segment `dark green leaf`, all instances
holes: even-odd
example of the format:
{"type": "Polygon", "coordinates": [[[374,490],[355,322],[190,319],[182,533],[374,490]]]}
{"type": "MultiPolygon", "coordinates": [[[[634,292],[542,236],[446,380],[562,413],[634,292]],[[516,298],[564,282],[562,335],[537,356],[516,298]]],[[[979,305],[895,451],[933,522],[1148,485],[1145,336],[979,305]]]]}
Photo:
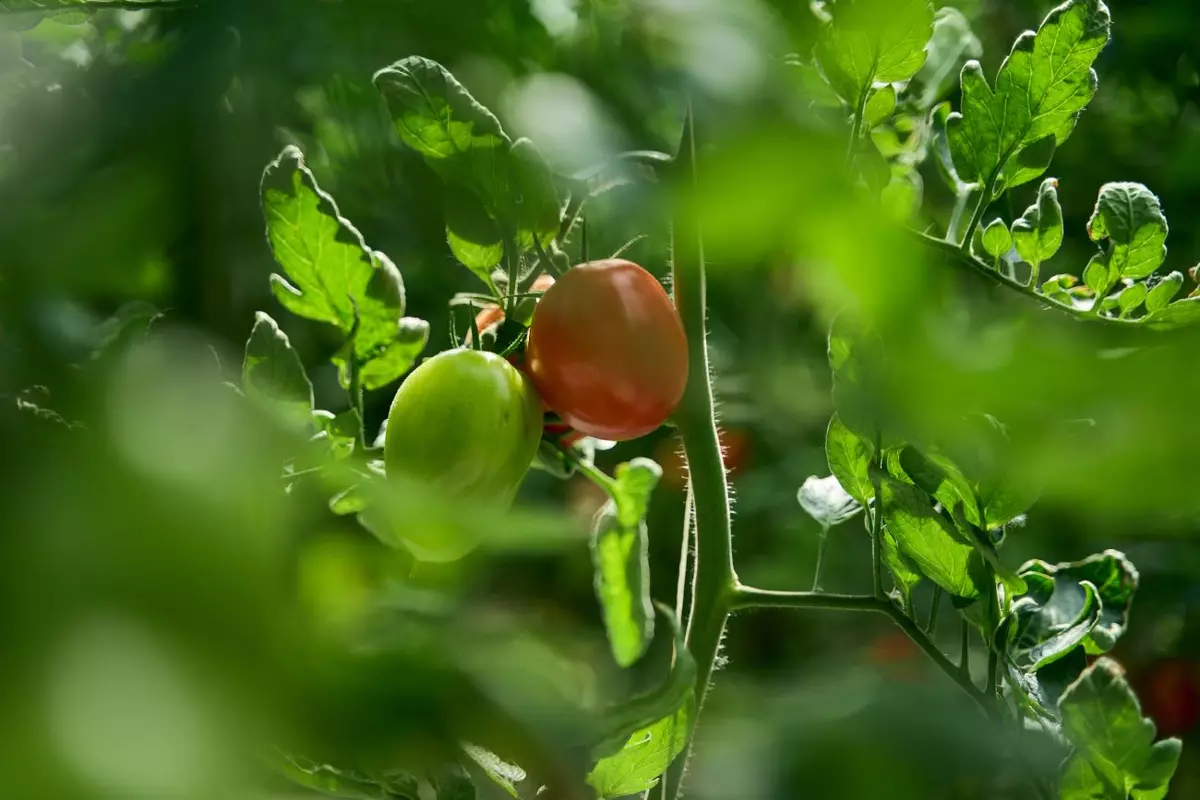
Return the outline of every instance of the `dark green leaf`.
{"type": "Polygon", "coordinates": [[[1102,657],[1066,689],[1059,701],[1063,734],[1076,748],[1067,764],[1062,782],[1061,797],[1065,800],[1160,800],[1165,797],[1180,756],[1181,744],[1177,739],[1155,740],[1155,725],[1145,717],[1118,664],[1102,657]]]}
{"type": "Polygon", "coordinates": [[[1124,554],[1114,550],[1108,550],[1076,562],[1065,562],[1053,565],[1035,559],[1022,566],[1020,573],[1029,580],[1036,574],[1053,581],[1053,607],[1057,609],[1058,619],[1078,617],[1085,603],[1079,583],[1090,582],[1095,588],[1103,608],[1099,621],[1084,642],[1087,652],[1094,655],[1109,652],[1127,627],[1129,610],[1139,582],[1138,572],[1124,554]]]}
{"type": "MultiPolygon", "coordinates": [[[[271,288],[282,305],[297,315],[334,325],[348,338],[353,334],[353,355],[359,366],[364,389],[380,388],[398,379],[409,369],[428,339],[428,325],[422,320],[403,317],[405,302],[404,287],[398,270],[384,254],[370,249],[350,222],[341,217],[333,198],[321,191],[297,147],[288,147],[265,171],[262,184],[262,204],[267,223],[267,232],[275,257],[287,276],[271,275],[271,288]]],[[[349,383],[347,352],[335,357],[343,386],[349,383]]]]}
{"type": "Polygon", "coordinates": [[[826,530],[851,518],[860,512],[863,506],[845,491],[836,476],[832,475],[825,478],[810,476],[799,489],[797,499],[804,510],[826,530]]]}
{"type": "Polygon", "coordinates": [[[836,91],[851,108],[857,110],[874,83],[889,83],[908,80],[919,70],[925,60],[924,48],[933,33],[933,11],[927,0],[842,0],[831,8],[832,20],[823,31],[816,48],[817,59],[824,73],[836,91]]]}
{"type": "Polygon", "coordinates": [[[654,610],[650,599],[647,531],[644,519],[652,492],[662,475],[661,467],[649,459],[639,458],[618,466],[612,490],[612,499],[597,515],[591,542],[596,590],[613,654],[618,664],[626,667],[636,662],[645,651],[653,636],[654,610]]]}
{"type": "Polygon", "coordinates": [[[467,771],[461,764],[448,764],[436,770],[430,777],[429,782],[435,792],[436,800],[476,800],[477,796],[476,788],[467,771]]]}
{"type": "Polygon", "coordinates": [[[1173,271],[1155,283],[1149,290],[1145,303],[1147,314],[1152,313],[1166,307],[1183,286],[1184,280],[1183,274],[1178,271],[1173,271]]]}
{"type": "MultiPolygon", "coordinates": [[[[1079,114],[1095,94],[1097,79],[1091,65],[1109,39],[1110,20],[1107,7],[1099,0],[1069,0],[1051,11],[1036,33],[1022,33],[998,71],[994,90],[989,85],[978,62],[968,61],[961,74],[962,98],[961,110],[948,119],[949,144],[960,178],[992,188],[1010,163],[1023,151],[1051,135],[1059,146],[1069,135],[1079,114]]],[[[1018,176],[1009,174],[1011,188],[1018,176]]],[[[1031,177],[1025,169],[1021,175],[1031,177]]]]}
{"type": "Polygon", "coordinates": [[[873,498],[874,491],[869,472],[874,455],[874,446],[847,428],[836,414],[831,418],[826,435],[826,452],[829,469],[848,495],[859,503],[865,505],[873,498]]]}
{"type": "Polygon", "coordinates": [[[912,446],[905,446],[897,456],[897,464],[903,475],[897,475],[893,467],[889,467],[895,477],[906,477],[913,483],[939,502],[945,509],[952,510],[961,506],[966,517],[973,525],[981,525],[979,506],[974,488],[954,463],[944,456],[923,453],[912,446]]]}
{"type": "Polygon", "coordinates": [[[288,338],[269,315],[258,311],[255,324],[246,345],[242,371],[242,387],[247,397],[260,401],[277,412],[282,419],[300,429],[308,430],[313,410],[313,389],[298,355],[292,347],[288,338]]]}
{"type": "Polygon", "coordinates": [[[971,557],[974,551],[972,545],[961,538],[950,524],[934,510],[924,493],[916,487],[890,477],[884,477],[882,485],[883,515],[889,531],[895,538],[901,552],[925,575],[951,594],[966,599],[977,599],[981,593],[970,568],[971,557]]]}
{"type": "Polygon", "coordinates": [[[1057,197],[1057,179],[1048,178],[1040,185],[1037,199],[1011,227],[1015,247],[1022,260],[1033,266],[1035,270],[1044,262],[1057,253],[1063,241],[1063,224],[1061,207],[1057,197]]]}
{"type": "Polygon", "coordinates": [[[448,183],[445,188],[445,214],[448,243],[454,256],[486,283],[490,283],[490,274],[504,259],[503,239],[496,221],[490,216],[477,196],[455,183],[448,183]]]}
{"type": "Polygon", "coordinates": [[[1035,671],[1063,657],[1082,643],[1101,620],[1102,606],[1094,585],[1086,581],[1076,584],[1081,596],[1077,604],[1073,595],[1068,598],[1066,592],[1056,592],[1054,579],[1040,575],[1026,575],[1028,593],[1015,601],[1012,610],[1015,620],[1009,654],[1017,666],[1027,671],[1035,671]]]}
{"type": "Polygon", "coordinates": [[[1101,187],[1096,206],[1088,224],[1088,232],[1093,241],[1109,240],[1109,247],[1101,257],[1113,283],[1121,277],[1136,279],[1147,277],[1161,265],[1166,255],[1167,221],[1161,210],[1158,198],[1143,185],[1136,183],[1108,183],[1101,187]]]}

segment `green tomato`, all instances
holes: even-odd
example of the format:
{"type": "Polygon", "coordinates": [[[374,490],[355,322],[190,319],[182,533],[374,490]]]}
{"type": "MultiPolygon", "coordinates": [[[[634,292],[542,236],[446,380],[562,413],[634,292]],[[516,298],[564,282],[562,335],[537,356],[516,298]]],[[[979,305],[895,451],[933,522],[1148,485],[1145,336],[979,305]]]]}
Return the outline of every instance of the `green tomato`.
{"type": "MultiPolygon", "coordinates": [[[[428,486],[448,500],[507,507],[511,503],[538,449],[544,420],[539,397],[529,380],[505,359],[494,353],[465,349],[446,351],[424,362],[408,376],[397,391],[388,416],[384,454],[387,476],[410,485],[428,486]]],[[[477,546],[482,531],[448,530],[445,526],[405,524],[398,537],[419,560],[449,562],[463,557],[477,546]]]]}

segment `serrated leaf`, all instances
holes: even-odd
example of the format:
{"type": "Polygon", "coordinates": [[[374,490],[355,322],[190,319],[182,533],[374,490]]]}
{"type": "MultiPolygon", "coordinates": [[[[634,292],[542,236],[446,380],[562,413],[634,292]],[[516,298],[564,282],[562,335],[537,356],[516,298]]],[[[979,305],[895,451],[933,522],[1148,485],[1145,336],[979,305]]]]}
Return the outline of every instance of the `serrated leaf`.
{"type": "MultiPolygon", "coordinates": [[[[1098,78],[1090,67],[1109,39],[1110,23],[1108,8],[1099,0],[1069,0],[1049,12],[1036,34],[1028,31],[1019,36],[998,72],[994,89],[989,86],[978,61],[967,62],[961,74],[962,100],[960,111],[948,119],[949,145],[961,179],[993,188],[1007,168],[1026,148],[1048,146],[1041,140],[1050,135],[1059,146],[1071,133],[1077,118],[1095,93],[1098,78]]],[[[1028,162],[1006,174],[1008,188],[1033,177],[1028,162]]],[[[1025,158],[1033,162],[1044,161],[1044,153],[1035,149],[1036,158],[1025,158]]]]}
{"type": "Polygon", "coordinates": [[[1136,183],[1108,183],[1101,187],[1096,205],[1088,224],[1089,237],[1094,241],[1109,240],[1109,247],[1102,257],[1112,283],[1121,278],[1139,279],[1149,276],[1162,264],[1167,252],[1165,243],[1168,232],[1167,221],[1161,210],[1158,198],[1143,185],[1136,183]]]}
{"type": "Polygon", "coordinates": [[[1057,179],[1047,178],[1039,187],[1037,199],[1012,226],[1012,235],[1015,247],[1022,260],[1033,267],[1033,282],[1037,281],[1037,272],[1040,265],[1057,253],[1063,241],[1063,223],[1061,207],[1057,197],[1057,179]]]}
{"type": "Polygon", "coordinates": [[[863,113],[863,126],[866,131],[881,124],[890,118],[895,111],[897,98],[895,89],[892,84],[887,84],[881,87],[872,90],[869,95],[863,113]]]}
{"type": "Polygon", "coordinates": [[[1010,656],[1018,667],[1027,671],[1036,671],[1063,657],[1082,643],[1100,621],[1103,608],[1095,586],[1087,581],[1075,584],[1082,597],[1076,605],[1074,595],[1067,599],[1066,592],[1057,592],[1055,580],[1042,575],[1025,574],[1028,593],[1014,601],[1012,610],[1015,620],[1010,648],[1010,656]]]}
{"type": "Polygon", "coordinates": [[[373,81],[388,103],[397,133],[404,143],[422,155],[428,164],[445,179],[469,190],[481,201],[488,215],[499,223],[501,231],[511,231],[523,248],[532,248],[535,236],[546,247],[557,235],[560,209],[552,173],[536,147],[527,138],[512,142],[494,115],[474,98],[442,64],[414,55],[377,72],[373,81]]]}
{"type": "Polygon", "coordinates": [[[974,549],[971,544],[963,540],[945,519],[935,511],[922,491],[917,488],[889,476],[884,478],[881,487],[884,520],[895,539],[901,553],[919,568],[920,572],[952,595],[969,600],[980,597],[981,592],[970,569],[970,562],[974,549]]]}
{"type": "Polygon", "coordinates": [[[617,466],[610,500],[597,515],[591,540],[595,586],[615,662],[624,667],[630,666],[642,656],[653,637],[654,615],[649,586],[648,539],[645,518],[652,492],[663,474],[659,465],[645,457],[617,466]]]}
{"type": "Polygon", "coordinates": [[[660,777],[685,748],[689,738],[695,703],[690,696],[678,711],[649,726],[633,733],[618,753],[600,760],[587,777],[587,782],[596,790],[599,800],[607,800],[638,794],[657,786],[660,777]]]}
{"type": "Polygon", "coordinates": [[[1152,313],[1166,307],[1184,285],[1184,275],[1178,271],[1172,271],[1156,283],[1149,290],[1145,302],[1147,314],[1152,313]]]}
{"type": "Polygon", "coordinates": [[[864,507],[845,491],[836,476],[831,475],[824,478],[810,476],[799,489],[797,499],[802,508],[825,529],[838,525],[859,513],[864,507]]]}
{"type": "MultiPolygon", "coordinates": [[[[428,324],[415,318],[404,318],[405,294],[399,271],[384,254],[369,248],[356,228],[340,214],[334,199],[320,189],[298,148],[289,146],[264,172],[261,193],[268,238],[277,261],[287,276],[271,275],[271,289],[282,305],[294,314],[336,326],[348,339],[353,332],[353,357],[359,367],[363,388],[376,389],[395,381],[409,369],[428,339],[428,324]]],[[[335,357],[343,387],[349,385],[349,351],[335,357]]]]}
{"type": "Polygon", "coordinates": [[[933,33],[933,9],[927,0],[842,0],[831,8],[832,20],[823,31],[816,48],[817,61],[830,83],[851,109],[858,109],[874,83],[889,83],[908,80],[920,69],[925,60],[924,48],[933,33]]]}
{"type": "Polygon", "coordinates": [[[1178,739],[1155,740],[1155,725],[1145,717],[1118,664],[1107,658],[1102,658],[1086,669],[1064,692],[1058,703],[1063,733],[1076,749],[1065,767],[1060,796],[1066,800],[1160,800],[1165,797],[1180,756],[1181,744],[1178,739]]]}
{"type": "Polygon", "coordinates": [[[1154,330],[1166,331],[1190,326],[1200,322],[1200,296],[1187,298],[1171,303],[1148,314],[1143,319],[1143,324],[1154,330]]]}
{"type": "Polygon", "coordinates": [[[1076,562],[1065,562],[1054,565],[1038,560],[1032,560],[1021,567],[1020,574],[1028,580],[1037,574],[1054,582],[1050,588],[1053,593],[1052,606],[1056,617],[1052,622],[1078,617],[1085,603],[1079,586],[1081,582],[1089,582],[1095,587],[1103,609],[1098,623],[1083,643],[1088,653],[1094,655],[1110,651],[1127,626],[1132,600],[1139,583],[1139,575],[1133,564],[1119,551],[1108,550],[1076,562]]]}
{"type": "Polygon", "coordinates": [[[246,344],[242,372],[242,388],[246,396],[261,402],[276,411],[283,420],[301,429],[309,429],[313,409],[313,389],[298,355],[292,347],[289,339],[270,316],[258,311],[254,327],[246,344]]]}
{"type": "Polygon", "coordinates": [[[1013,239],[1006,224],[1001,219],[996,218],[984,228],[982,234],[982,245],[984,250],[995,259],[999,258],[1009,252],[1013,246],[1013,239]]]}
{"type": "Polygon", "coordinates": [[[826,434],[826,453],[828,465],[832,474],[850,497],[859,503],[865,505],[873,498],[874,490],[870,477],[870,468],[874,455],[874,446],[842,424],[839,416],[835,414],[831,419],[826,434]]]}

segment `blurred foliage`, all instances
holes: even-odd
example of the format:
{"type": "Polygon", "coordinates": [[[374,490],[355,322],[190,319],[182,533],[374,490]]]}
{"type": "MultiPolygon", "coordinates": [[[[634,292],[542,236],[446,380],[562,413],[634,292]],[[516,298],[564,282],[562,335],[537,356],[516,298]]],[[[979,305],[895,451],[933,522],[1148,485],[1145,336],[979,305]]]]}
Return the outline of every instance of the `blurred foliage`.
{"type": "MultiPolygon", "coordinates": [[[[0,670],[1,739],[15,766],[0,774],[4,797],[280,797],[294,791],[263,767],[280,759],[263,742],[292,746],[314,762],[288,762],[313,788],[357,782],[410,797],[394,771],[439,762],[463,764],[438,787],[484,769],[458,739],[544,775],[590,770],[596,712],[642,690],[653,677],[613,665],[595,601],[585,525],[605,499],[579,475],[564,483],[535,470],[524,484],[521,520],[471,519],[508,541],[453,568],[421,567],[426,591],[411,588],[412,561],[331,512],[317,487],[283,493],[282,463],[303,464],[310,442],[240,402],[223,380],[241,385],[241,350],[262,308],[279,318],[258,189],[263,167],[292,143],[345,217],[404,275],[403,311],[429,321],[430,353],[448,345],[450,296],[479,286],[447,246],[444,187],[423,158],[402,144],[371,77],[380,69],[415,54],[445,64],[513,137],[530,136],[556,171],[570,174],[623,150],[675,151],[685,92],[695,99],[704,183],[695,201],[708,234],[710,335],[727,463],[736,493],[735,543],[741,577],[754,585],[796,589],[811,583],[822,528],[797,506],[797,487],[828,470],[823,447],[832,406],[825,331],[844,308],[876,324],[889,345],[877,402],[914,441],[975,443],[968,415],[987,411],[1012,426],[1012,467],[1045,488],[1022,527],[1010,526],[1003,559],[1013,570],[1027,558],[1072,562],[1110,547],[1125,552],[1141,574],[1128,631],[1109,655],[1123,666],[1160,731],[1186,740],[1171,798],[1200,794],[1200,554],[1194,464],[1200,436],[1186,409],[1199,390],[1193,332],[1130,356],[1128,339],[1039,309],[922,254],[885,220],[897,216],[941,234],[957,199],[926,149],[925,111],[943,100],[959,107],[958,66],[979,53],[990,81],[1015,36],[1045,16],[1049,2],[962,0],[934,20],[939,56],[870,139],[891,162],[862,167],[885,189],[886,211],[866,204],[843,180],[845,123],[787,56],[813,50],[822,4],[777,0],[449,0],[445,2],[180,0],[175,8],[42,11],[0,2],[0,362],[0,595],[7,656],[0,670]],[[543,764],[547,742],[571,760],[543,764]],[[354,775],[331,775],[325,764],[353,764],[354,775]]],[[[1053,770],[1064,754],[986,729],[886,620],[769,611],[737,618],[693,758],[694,797],[981,798],[1021,796],[1010,767],[997,767],[996,748],[1025,752],[1028,770],[1053,770]]],[[[1064,235],[1051,270],[1081,278],[1095,247],[1087,225],[1103,184],[1134,180],[1151,188],[1172,225],[1165,264],[1192,293],[1188,268],[1200,260],[1200,105],[1200,25],[1191,0],[1114,4],[1114,41],[1098,58],[1099,91],[1050,166],[1064,235]]],[[[667,273],[671,188],[631,164],[587,207],[588,252],[625,254],[660,276],[667,273]]],[[[650,455],[664,467],[646,525],[654,600],[673,601],[685,496],[676,440],[666,431],[597,454],[603,467],[650,455]]],[[[312,380],[312,403],[334,419],[348,408],[333,357],[343,341],[334,327],[292,317],[284,325],[312,380]]],[[[869,542],[854,520],[828,532],[822,584],[833,591],[866,591],[869,542]]],[[[1042,195],[1033,181],[992,207],[988,217],[1035,228],[1042,195]]],[[[393,392],[368,391],[364,428],[378,431],[393,392]]],[[[457,510],[403,495],[431,519],[453,524],[457,510]]],[[[953,650],[957,631],[943,619],[938,642],[953,650]]],[[[642,629],[633,647],[656,648],[642,629]]]]}

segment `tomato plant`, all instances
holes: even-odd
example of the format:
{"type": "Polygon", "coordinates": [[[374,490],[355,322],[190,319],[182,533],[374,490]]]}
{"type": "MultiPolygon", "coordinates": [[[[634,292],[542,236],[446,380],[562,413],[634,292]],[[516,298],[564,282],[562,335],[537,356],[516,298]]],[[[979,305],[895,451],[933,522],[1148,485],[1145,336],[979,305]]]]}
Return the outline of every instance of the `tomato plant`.
{"type": "Polygon", "coordinates": [[[590,436],[615,441],[637,438],[662,426],[682,397],[688,374],[687,341],[672,302],[658,282],[640,266],[619,258],[582,264],[568,271],[543,297],[534,311],[527,351],[527,368],[546,404],[574,428],[590,436]]]}

